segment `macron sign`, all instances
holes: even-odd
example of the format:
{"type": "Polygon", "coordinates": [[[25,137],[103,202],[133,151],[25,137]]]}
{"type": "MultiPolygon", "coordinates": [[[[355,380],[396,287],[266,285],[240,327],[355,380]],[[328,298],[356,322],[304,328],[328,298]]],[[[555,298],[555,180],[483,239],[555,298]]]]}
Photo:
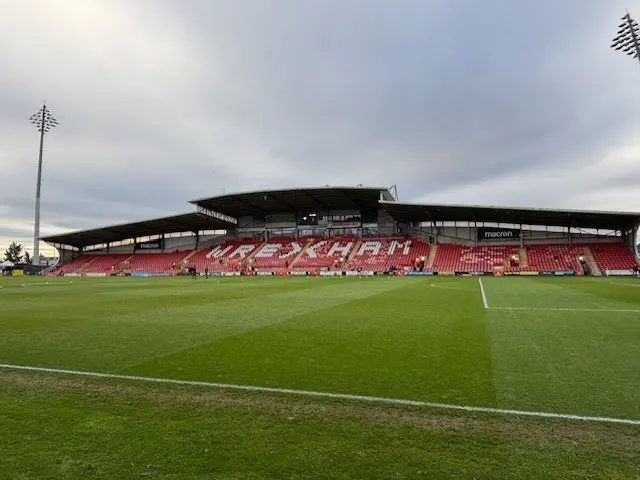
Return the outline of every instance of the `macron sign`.
{"type": "Polygon", "coordinates": [[[484,227],[482,228],[478,228],[478,240],[485,240],[508,239],[520,239],[520,230],[510,229],[492,228],[484,227]]]}
{"type": "Polygon", "coordinates": [[[135,243],[134,248],[136,250],[161,250],[163,247],[163,241],[161,240],[153,240],[155,241],[151,241],[135,243]]]}

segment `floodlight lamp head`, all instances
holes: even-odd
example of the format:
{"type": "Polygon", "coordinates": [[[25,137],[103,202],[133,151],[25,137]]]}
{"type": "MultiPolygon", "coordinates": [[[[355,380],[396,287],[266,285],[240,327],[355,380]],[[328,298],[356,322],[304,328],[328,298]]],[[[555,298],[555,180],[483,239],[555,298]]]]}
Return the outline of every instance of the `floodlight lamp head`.
{"type": "Polygon", "coordinates": [[[53,116],[48,109],[45,104],[38,112],[30,116],[29,119],[32,124],[36,125],[38,131],[42,133],[46,133],[58,125],[57,120],[53,116]]]}

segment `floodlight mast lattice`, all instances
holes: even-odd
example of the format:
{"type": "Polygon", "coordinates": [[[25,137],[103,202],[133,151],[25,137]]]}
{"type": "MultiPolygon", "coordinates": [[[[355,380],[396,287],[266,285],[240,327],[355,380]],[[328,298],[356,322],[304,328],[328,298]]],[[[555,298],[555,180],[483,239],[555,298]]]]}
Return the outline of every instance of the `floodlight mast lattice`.
{"type": "Polygon", "coordinates": [[[29,121],[35,125],[40,134],[39,158],[38,162],[35,207],[34,238],[34,245],[32,262],[35,266],[40,264],[39,242],[40,230],[40,212],[41,190],[42,165],[43,161],[43,150],[44,134],[49,132],[50,130],[58,125],[57,120],[52,115],[45,103],[39,111],[30,116],[29,121]]]}
{"type": "Polygon", "coordinates": [[[627,11],[626,15],[621,18],[624,21],[619,25],[619,29],[611,47],[616,50],[620,50],[640,62],[640,27],[627,11]]]}

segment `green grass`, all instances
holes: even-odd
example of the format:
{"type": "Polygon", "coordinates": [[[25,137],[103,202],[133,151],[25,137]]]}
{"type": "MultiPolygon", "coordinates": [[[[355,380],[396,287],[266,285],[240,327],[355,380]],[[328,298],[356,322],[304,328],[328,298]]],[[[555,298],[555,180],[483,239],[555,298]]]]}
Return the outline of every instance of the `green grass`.
{"type": "MultiPolygon", "coordinates": [[[[537,278],[482,278],[490,310],[484,310],[477,278],[318,278],[273,278],[171,279],[0,278],[0,363],[379,396],[499,408],[640,419],[640,284],[633,279],[537,278]]],[[[0,370],[0,478],[68,477],[133,478],[145,473],[152,477],[191,478],[204,475],[229,478],[557,478],[640,478],[640,431],[640,427],[448,413],[424,409],[413,410],[260,394],[252,395],[183,388],[0,370]]]]}

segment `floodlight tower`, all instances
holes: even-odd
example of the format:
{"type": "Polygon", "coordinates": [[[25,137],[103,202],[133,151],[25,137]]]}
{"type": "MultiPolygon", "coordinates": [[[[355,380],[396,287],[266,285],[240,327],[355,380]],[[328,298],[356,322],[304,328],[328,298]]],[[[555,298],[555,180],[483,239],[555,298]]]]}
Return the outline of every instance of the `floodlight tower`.
{"type": "Polygon", "coordinates": [[[35,125],[40,134],[39,158],[38,162],[35,207],[34,240],[34,246],[32,262],[35,266],[40,264],[39,244],[40,228],[40,211],[41,189],[42,164],[43,160],[43,143],[45,134],[58,125],[57,121],[52,115],[44,103],[40,110],[32,115],[29,119],[31,123],[35,125]]]}
{"type": "Polygon", "coordinates": [[[640,27],[627,11],[626,15],[621,18],[624,21],[619,25],[619,29],[611,47],[616,50],[620,50],[640,62],[640,41],[639,37],[640,33],[640,27]]]}

